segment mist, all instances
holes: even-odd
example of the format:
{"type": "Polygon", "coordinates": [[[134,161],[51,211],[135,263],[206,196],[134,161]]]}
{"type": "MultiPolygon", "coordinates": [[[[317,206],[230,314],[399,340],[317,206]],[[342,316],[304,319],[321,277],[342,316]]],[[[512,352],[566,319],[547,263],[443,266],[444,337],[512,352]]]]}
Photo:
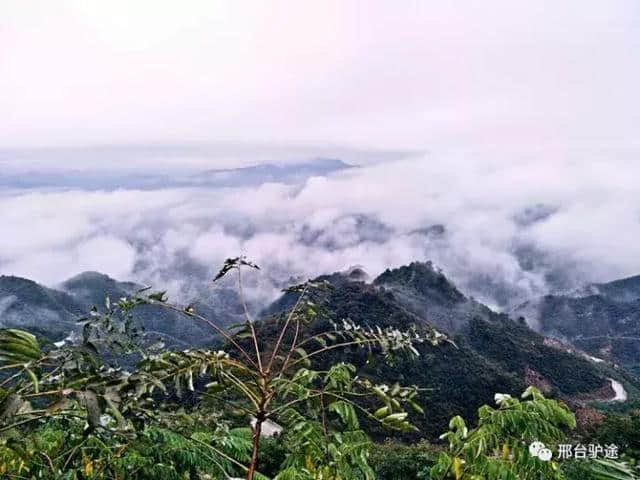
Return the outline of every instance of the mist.
{"type": "Polygon", "coordinates": [[[640,178],[640,165],[619,152],[600,152],[596,155],[551,150],[520,155],[482,152],[443,155],[427,154],[385,161],[307,179],[299,184],[270,183],[240,188],[163,188],[152,190],[85,191],[81,190],[3,190],[0,197],[0,273],[24,276],[52,286],[81,271],[96,270],[118,278],[162,286],[181,296],[191,291],[195,284],[208,283],[225,258],[245,254],[263,268],[261,286],[255,294],[271,299],[291,279],[304,279],[360,265],[373,277],[388,268],[416,261],[432,260],[466,292],[497,308],[506,308],[528,298],[552,291],[569,290],[587,282],[604,281],[640,273],[640,210],[635,179],[640,178]]]}

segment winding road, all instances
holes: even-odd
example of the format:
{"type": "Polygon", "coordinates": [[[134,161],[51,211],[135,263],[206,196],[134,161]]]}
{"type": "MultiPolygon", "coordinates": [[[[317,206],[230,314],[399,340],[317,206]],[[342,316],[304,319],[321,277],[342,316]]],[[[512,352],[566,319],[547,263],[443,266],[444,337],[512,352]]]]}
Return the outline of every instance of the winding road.
{"type": "Polygon", "coordinates": [[[626,401],[628,397],[627,393],[623,385],[619,382],[609,377],[609,381],[611,382],[611,386],[615,393],[614,398],[608,400],[612,402],[619,401],[626,401]]]}

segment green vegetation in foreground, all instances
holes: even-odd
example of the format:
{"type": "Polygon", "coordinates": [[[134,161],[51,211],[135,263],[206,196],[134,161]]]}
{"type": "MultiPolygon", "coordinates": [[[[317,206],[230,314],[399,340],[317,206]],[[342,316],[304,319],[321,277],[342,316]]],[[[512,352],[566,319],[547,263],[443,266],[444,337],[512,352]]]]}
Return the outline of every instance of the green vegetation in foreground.
{"type": "MultiPolygon", "coordinates": [[[[388,368],[416,359],[423,344],[450,349],[448,338],[427,326],[402,329],[392,325],[368,327],[349,319],[330,320],[330,328],[313,331],[313,324],[325,325],[327,307],[323,292],[331,287],[323,282],[310,282],[287,289],[296,299],[289,310],[273,319],[276,335],[261,337],[248,313],[246,321],[228,331],[196,313],[191,306],[179,307],[168,303],[163,292],[150,293],[146,290],[114,302],[107,298],[103,312],[94,309],[82,321],[82,337],[61,347],[38,340],[32,333],[14,329],[0,330],[0,473],[4,479],[222,479],[233,477],[282,480],[457,479],[638,479],[629,464],[589,460],[579,464],[541,461],[528,453],[530,441],[541,440],[554,451],[575,425],[575,417],[563,403],[545,397],[533,387],[526,390],[521,401],[508,395],[496,395],[497,407],[482,406],[476,427],[469,427],[460,416],[452,419],[442,445],[373,444],[361,420],[389,433],[414,431],[409,411],[423,415],[418,387],[377,383],[348,362],[318,361],[327,353],[341,350],[360,351],[370,360],[383,358],[388,368]],[[225,339],[225,349],[217,351],[202,349],[172,351],[147,337],[131,318],[134,309],[150,305],[160,307],[206,325],[225,339]],[[274,429],[281,432],[271,439],[262,436],[274,429]]],[[[217,278],[236,272],[242,290],[242,270],[258,268],[243,258],[228,259],[217,278]]],[[[633,422],[625,431],[632,442],[633,422]]]]}

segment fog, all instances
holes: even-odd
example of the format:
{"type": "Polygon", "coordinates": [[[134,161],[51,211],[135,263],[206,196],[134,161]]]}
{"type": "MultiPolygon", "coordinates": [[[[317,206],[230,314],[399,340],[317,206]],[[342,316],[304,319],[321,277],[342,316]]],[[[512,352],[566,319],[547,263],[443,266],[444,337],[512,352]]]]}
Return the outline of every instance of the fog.
{"type": "Polygon", "coordinates": [[[443,156],[429,154],[381,162],[320,177],[312,177],[299,184],[268,183],[249,188],[88,191],[5,190],[0,198],[0,272],[24,276],[52,285],[84,270],[97,270],[116,277],[150,283],[179,292],[197,282],[207,282],[225,258],[243,253],[262,266],[267,297],[291,278],[307,278],[361,264],[370,275],[416,260],[431,260],[467,292],[499,308],[548,291],[567,290],[590,281],[603,281],[640,273],[640,215],[636,179],[640,177],[640,163],[631,161],[623,152],[600,152],[596,155],[547,150],[522,156],[482,152],[443,156]]]}

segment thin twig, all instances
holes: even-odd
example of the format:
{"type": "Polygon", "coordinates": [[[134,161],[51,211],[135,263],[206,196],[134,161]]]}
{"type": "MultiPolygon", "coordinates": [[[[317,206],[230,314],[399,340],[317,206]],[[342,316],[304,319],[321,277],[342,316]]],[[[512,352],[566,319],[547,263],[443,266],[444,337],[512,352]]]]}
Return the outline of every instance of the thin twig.
{"type": "Polygon", "coordinates": [[[237,266],[238,276],[238,280],[239,292],[241,301],[248,324],[249,324],[253,341],[258,364],[258,368],[260,372],[260,374],[264,376],[264,371],[262,365],[261,354],[258,343],[257,336],[254,325],[246,304],[243,288],[241,272],[241,266],[237,266]]]}
{"type": "Polygon", "coordinates": [[[214,329],[237,349],[255,368],[257,365],[253,359],[249,355],[226,331],[207,318],[193,312],[187,312],[183,309],[168,303],[155,301],[156,300],[146,300],[151,304],[170,309],[206,323],[214,329]]]}
{"type": "Polygon", "coordinates": [[[365,339],[356,341],[344,342],[324,347],[296,360],[289,365],[290,368],[301,362],[305,361],[314,356],[334,349],[339,348],[345,347],[353,345],[360,345],[370,343],[378,343],[377,339],[365,339]]]}
{"type": "MultiPolygon", "coordinates": [[[[285,334],[292,319],[297,310],[298,307],[307,290],[308,284],[305,284],[304,288],[290,312],[284,325],[280,332],[280,334],[273,351],[271,357],[267,370],[270,371],[275,358],[279,350],[285,334]]],[[[290,352],[287,358],[291,357],[290,356],[290,352]]],[[[292,346],[295,345],[295,340],[292,346]]]]}

